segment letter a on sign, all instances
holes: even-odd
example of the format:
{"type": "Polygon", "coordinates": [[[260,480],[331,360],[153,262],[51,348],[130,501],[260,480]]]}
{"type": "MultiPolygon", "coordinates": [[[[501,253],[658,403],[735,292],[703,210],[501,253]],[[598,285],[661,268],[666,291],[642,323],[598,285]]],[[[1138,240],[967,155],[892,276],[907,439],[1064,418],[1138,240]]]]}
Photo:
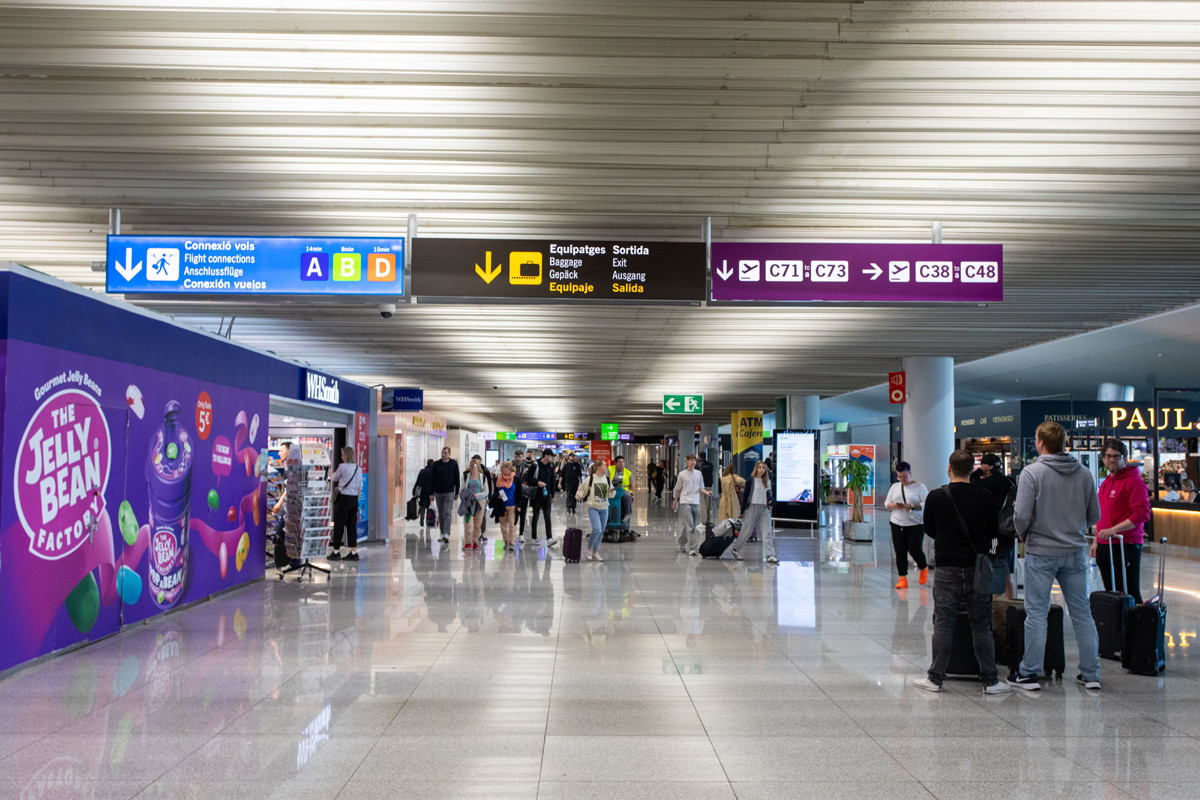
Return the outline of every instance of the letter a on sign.
{"type": "Polygon", "coordinates": [[[904,404],[907,398],[906,393],[906,376],[904,371],[898,372],[890,372],[888,384],[889,388],[889,402],[892,404],[904,404]]]}
{"type": "Polygon", "coordinates": [[[329,277],[329,253],[306,253],[301,255],[301,279],[305,281],[327,281],[329,277]]]}

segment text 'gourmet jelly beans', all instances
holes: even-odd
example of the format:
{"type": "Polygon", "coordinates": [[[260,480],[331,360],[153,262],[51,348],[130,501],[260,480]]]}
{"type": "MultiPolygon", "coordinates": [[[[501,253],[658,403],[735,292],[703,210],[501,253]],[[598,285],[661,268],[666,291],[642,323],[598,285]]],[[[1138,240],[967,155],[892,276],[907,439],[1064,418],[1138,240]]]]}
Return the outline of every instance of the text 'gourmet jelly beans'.
{"type": "Polygon", "coordinates": [[[143,588],[143,580],[134,570],[127,566],[122,566],[117,575],[118,594],[125,605],[133,605],[137,603],[141,596],[143,588]]]}
{"type": "Polygon", "coordinates": [[[131,504],[126,500],[120,503],[118,511],[118,520],[120,531],[124,540],[127,545],[132,546],[137,543],[139,532],[139,526],[131,504]]]}
{"type": "Polygon", "coordinates": [[[165,405],[163,425],[152,438],[146,469],[149,492],[150,533],[149,564],[149,580],[151,593],[158,605],[164,607],[174,605],[184,593],[189,570],[189,514],[192,472],[192,450],[189,433],[179,421],[180,403],[171,400],[165,405]]]}
{"type": "Polygon", "coordinates": [[[93,575],[90,571],[76,586],[66,598],[65,603],[69,618],[76,629],[83,634],[90,631],[97,621],[100,605],[100,594],[98,585],[93,575]]]}

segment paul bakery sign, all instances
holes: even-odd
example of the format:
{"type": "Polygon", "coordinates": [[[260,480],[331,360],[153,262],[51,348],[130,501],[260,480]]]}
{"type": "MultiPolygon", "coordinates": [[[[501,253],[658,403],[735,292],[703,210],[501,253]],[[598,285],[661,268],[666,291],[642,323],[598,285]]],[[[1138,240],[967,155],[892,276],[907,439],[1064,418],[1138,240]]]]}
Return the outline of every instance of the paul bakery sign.
{"type": "Polygon", "coordinates": [[[107,422],[97,400],[81,389],[69,388],[47,397],[32,417],[22,436],[14,478],[14,494],[18,516],[30,540],[30,554],[45,560],[58,560],[70,555],[89,539],[105,508],[104,495],[108,485],[111,463],[111,441],[107,422]]]}
{"type": "Polygon", "coordinates": [[[1200,421],[1197,417],[1195,410],[1181,407],[1171,408],[1109,407],[1109,427],[1127,431],[1169,430],[1176,431],[1200,431],[1200,421]]]}

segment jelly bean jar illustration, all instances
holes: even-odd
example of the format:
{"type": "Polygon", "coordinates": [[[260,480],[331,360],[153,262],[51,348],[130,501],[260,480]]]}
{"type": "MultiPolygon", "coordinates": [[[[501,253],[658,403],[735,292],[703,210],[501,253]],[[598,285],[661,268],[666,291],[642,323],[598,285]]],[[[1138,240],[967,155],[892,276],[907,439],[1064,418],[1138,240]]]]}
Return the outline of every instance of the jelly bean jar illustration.
{"type": "Polygon", "coordinates": [[[153,437],[146,466],[146,474],[149,490],[150,552],[148,576],[152,599],[160,608],[174,605],[184,593],[188,575],[188,536],[193,457],[193,447],[188,432],[179,422],[180,403],[171,400],[165,405],[163,425],[153,437]]]}

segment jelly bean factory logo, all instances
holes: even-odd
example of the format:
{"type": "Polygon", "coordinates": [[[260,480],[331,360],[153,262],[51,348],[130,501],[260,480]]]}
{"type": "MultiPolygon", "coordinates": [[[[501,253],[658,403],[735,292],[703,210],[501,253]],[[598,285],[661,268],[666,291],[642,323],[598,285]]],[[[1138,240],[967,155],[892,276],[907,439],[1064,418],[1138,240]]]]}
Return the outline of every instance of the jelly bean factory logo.
{"type": "Polygon", "coordinates": [[[80,390],[66,389],[46,399],[31,419],[21,439],[14,475],[16,507],[19,518],[30,540],[30,553],[45,560],[58,560],[70,555],[86,542],[104,510],[104,496],[111,468],[111,442],[109,429],[101,407],[93,397],[80,390]]]}

